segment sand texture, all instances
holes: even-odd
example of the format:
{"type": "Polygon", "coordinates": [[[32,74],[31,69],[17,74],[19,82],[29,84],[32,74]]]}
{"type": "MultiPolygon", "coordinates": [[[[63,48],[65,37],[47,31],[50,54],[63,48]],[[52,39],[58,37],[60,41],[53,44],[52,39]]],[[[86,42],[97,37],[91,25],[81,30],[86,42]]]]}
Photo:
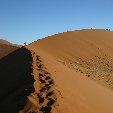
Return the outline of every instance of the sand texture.
{"type": "Polygon", "coordinates": [[[23,113],[113,113],[113,52],[113,31],[101,29],[83,29],[85,30],[70,31],[53,35],[54,36],[49,36],[42,39],[34,42],[26,46],[16,50],[1,59],[0,64],[0,71],[1,75],[0,84],[0,89],[2,89],[0,95],[0,106],[2,106],[0,110],[5,111],[0,113],[18,113],[16,112],[23,113]]]}
{"type": "Polygon", "coordinates": [[[57,100],[56,101],[55,108],[51,110],[52,113],[56,113],[54,112],[61,113],[113,113],[113,109],[112,105],[113,99],[113,90],[112,92],[113,86],[113,60],[112,62],[113,56],[113,33],[112,31],[104,30],[96,30],[92,29],[94,30],[81,30],[62,33],[47,37],[41,40],[36,41],[28,45],[27,47],[41,57],[42,60],[44,65],[51,74],[54,81],[54,88],[57,100]]]}
{"type": "Polygon", "coordinates": [[[0,60],[0,113],[18,113],[20,109],[23,109],[26,104],[28,100],[27,96],[32,92],[34,92],[34,88],[33,85],[34,81],[34,77],[30,74],[32,74],[32,57],[30,51],[23,47],[21,48],[16,50],[4,57],[0,60]]]}
{"type": "Polygon", "coordinates": [[[14,51],[19,48],[19,46],[12,44],[7,41],[3,40],[0,39],[0,59],[4,57],[5,56],[6,56],[10,53],[14,51]]]}

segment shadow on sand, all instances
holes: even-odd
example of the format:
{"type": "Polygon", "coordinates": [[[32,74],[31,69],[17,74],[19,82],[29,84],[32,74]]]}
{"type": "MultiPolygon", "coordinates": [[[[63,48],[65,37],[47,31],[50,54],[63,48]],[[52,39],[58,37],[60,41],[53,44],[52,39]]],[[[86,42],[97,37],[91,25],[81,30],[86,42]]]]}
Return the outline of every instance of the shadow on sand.
{"type": "Polygon", "coordinates": [[[18,113],[20,109],[22,109],[25,105],[27,102],[27,97],[30,93],[34,92],[34,85],[33,87],[34,79],[32,75],[31,76],[32,70],[32,56],[30,52],[30,51],[23,47],[19,49],[18,49],[11,53],[1,59],[0,60],[0,113],[18,113]]]}

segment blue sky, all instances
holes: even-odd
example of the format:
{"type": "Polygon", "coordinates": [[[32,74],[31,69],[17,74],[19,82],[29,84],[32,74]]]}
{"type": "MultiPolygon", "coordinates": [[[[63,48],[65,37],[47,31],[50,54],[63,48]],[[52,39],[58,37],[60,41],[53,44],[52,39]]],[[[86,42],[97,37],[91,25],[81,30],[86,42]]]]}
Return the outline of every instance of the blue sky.
{"type": "Polygon", "coordinates": [[[113,29],[113,0],[0,0],[0,38],[7,40],[14,43],[22,44],[25,42],[29,43],[40,38],[51,35],[56,33],[65,31],[70,30],[74,30],[88,28],[106,28],[113,29]]]}

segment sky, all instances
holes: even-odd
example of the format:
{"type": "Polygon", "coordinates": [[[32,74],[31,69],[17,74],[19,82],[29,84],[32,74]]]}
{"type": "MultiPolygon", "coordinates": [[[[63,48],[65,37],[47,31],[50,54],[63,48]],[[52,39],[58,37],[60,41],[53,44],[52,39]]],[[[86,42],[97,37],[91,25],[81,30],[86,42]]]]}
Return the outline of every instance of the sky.
{"type": "Polygon", "coordinates": [[[71,31],[75,30],[91,28],[102,29],[107,28],[113,30],[113,0],[0,0],[0,39],[4,39],[17,44],[22,44],[25,42],[30,43],[39,39],[55,34],[59,32],[71,31]]]}

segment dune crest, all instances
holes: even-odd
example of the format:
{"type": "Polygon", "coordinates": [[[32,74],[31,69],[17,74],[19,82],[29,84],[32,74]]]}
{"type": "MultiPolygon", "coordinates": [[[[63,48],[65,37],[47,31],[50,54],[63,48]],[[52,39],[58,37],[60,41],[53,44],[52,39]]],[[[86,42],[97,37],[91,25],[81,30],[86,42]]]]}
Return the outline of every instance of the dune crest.
{"type": "Polygon", "coordinates": [[[11,45],[11,43],[5,40],[1,39],[0,40],[0,44],[4,44],[11,45]]]}
{"type": "Polygon", "coordinates": [[[39,113],[37,112],[46,113],[51,113],[55,112],[55,108],[57,107],[57,98],[55,92],[54,85],[54,81],[51,76],[51,75],[44,66],[41,60],[40,56],[38,56],[35,52],[31,51],[33,60],[32,67],[33,71],[32,75],[33,74],[35,80],[34,85],[35,91],[28,96],[29,101],[27,103],[23,110],[22,110],[18,113],[39,113]]]}
{"type": "Polygon", "coordinates": [[[113,99],[113,90],[112,92],[113,82],[112,76],[113,70],[113,61],[112,63],[113,55],[113,51],[112,53],[113,47],[112,43],[113,41],[113,32],[108,30],[98,30],[92,29],[90,30],[83,30],[73,31],[57,34],[50,36],[38,41],[36,41],[28,45],[27,47],[41,57],[43,63],[47,69],[51,74],[55,84],[55,90],[57,98],[58,107],[56,112],[59,113],[112,113],[113,111],[112,105],[113,99]]]}
{"type": "Polygon", "coordinates": [[[0,91],[0,113],[61,113],[113,113],[113,105],[112,107],[113,99],[113,51],[112,53],[113,47],[113,31],[99,29],[101,30],[91,29],[89,30],[85,29],[84,30],[70,31],[53,35],[53,36],[46,37],[41,40],[36,41],[24,47],[18,48],[12,50],[12,46],[2,43],[0,44],[1,48],[0,49],[5,51],[6,55],[1,54],[0,65],[1,78],[0,81],[0,89],[4,89],[0,91]],[[9,48],[11,49],[7,49],[7,45],[9,48]]]}

